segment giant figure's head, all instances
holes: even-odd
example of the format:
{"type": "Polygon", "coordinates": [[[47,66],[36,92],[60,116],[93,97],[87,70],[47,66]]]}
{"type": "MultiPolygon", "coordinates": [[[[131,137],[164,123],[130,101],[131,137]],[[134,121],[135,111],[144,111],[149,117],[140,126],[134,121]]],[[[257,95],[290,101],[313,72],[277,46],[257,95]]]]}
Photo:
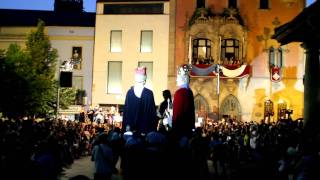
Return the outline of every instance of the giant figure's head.
{"type": "Polygon", "coordinates": [[[190,80],[190,76],[189,73],[191,68],[190,65],[186,64],[181,65],[178,69],[177,76],[177,86],[188,85],[190,80]]]}
{"type": "Polygon", "coordinates": [[[142,66],[143,67],[137,67],[135,70],[135,79],[136,83],[141,83],[145,84],[147,77],[146,71],[146,67],[142,66]]]}

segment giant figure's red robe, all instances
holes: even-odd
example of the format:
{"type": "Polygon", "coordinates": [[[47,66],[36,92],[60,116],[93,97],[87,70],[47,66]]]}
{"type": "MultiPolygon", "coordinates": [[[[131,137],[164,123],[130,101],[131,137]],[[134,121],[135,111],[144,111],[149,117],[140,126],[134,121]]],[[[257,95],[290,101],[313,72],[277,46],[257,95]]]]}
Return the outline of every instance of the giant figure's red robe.
{"type": "Polygon", "coordinates": [[[181,87],[175,92],[174,96],[173,107],[173,125],[172,129],[175,134],[179,137],[181,137],[185,136],[190,138],[192,135],[192,131],[195,127],[195,115],[194,98],[192,90],[188,87],[181,87]]]}

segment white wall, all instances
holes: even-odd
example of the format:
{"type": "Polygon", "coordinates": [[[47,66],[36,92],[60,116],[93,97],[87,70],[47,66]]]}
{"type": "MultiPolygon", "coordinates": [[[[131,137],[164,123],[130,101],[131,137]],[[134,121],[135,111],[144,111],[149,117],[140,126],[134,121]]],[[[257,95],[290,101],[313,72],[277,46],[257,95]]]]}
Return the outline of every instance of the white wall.
{"type": "Polygon", "coordinates": [[[95,43],[94,52],[94,60],[93,83],[93,105],[100,104],[124,104],[125,96],[127,91],[134,83],[134,70],[137,66],[139,61],[153,61],[153,91],[157,106],[163,100],[162,91],[167,88],[168,62],[169,32],[169,15],[96,15],[96,22],[95,43]],[[108,61],[122,61],[122,90],[121,94],[107,94],[107,67],[108,61]],[[153,30],[153,53],[140,53],[140,36],[141,30],[153,30]],[[110,53],[110,30],[122,30],[122,53],[110,53]]]}
{"type": "Polygon", "coordinates": [[[73,76],[83,76],[83,88],[86,90],[88,98],[88,103],[90,106],[91,102],[92,76],[93,51],[94,39],[94,27],[58,27],[52,26],[48,28],[48,34],[53,48],[58,49],[58,60],[59,64],[65,60],[72,57],[72,46],[78,46],[82,47],[82,66],[81,70],[73,70],[73,76]]]}

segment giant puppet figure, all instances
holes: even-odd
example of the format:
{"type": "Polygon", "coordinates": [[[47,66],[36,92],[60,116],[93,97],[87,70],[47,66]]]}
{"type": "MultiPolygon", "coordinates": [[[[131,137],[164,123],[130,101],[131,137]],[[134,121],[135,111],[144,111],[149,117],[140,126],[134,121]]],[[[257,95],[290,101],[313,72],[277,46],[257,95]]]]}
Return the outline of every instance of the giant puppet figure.
{"type": "Polygon", "coordinates": [[[195,127],[195,115],[194,98],[193,93],[189,86],[190,77],[189,76],[190,66],[186,64],[184,64],[178,68],[177,77],[177,84],[178,88],[174,95],[173,106],[173,116],[172,123],[173,121],[172,129],[175,135],[177,135],[179,139],[180,138],[186,136],[184,137],[190,138],[192,135],[192,131],[195,127]]]}
{"type": "Polygon", "coordinates": [[[157,127],[157,122],[156,109],[153,92],[149,89],[145,87],[146,79],[147,78],[146,71],[146,67],[138,67],[135,71],[135,85],[129,89],[126,95],[125,103],[124,107],[123,116],[122,129],[125,130],[129,128],[132,131],[136,131],[139,133],[146,134],[152,131],[156,131],[157,127]]]}

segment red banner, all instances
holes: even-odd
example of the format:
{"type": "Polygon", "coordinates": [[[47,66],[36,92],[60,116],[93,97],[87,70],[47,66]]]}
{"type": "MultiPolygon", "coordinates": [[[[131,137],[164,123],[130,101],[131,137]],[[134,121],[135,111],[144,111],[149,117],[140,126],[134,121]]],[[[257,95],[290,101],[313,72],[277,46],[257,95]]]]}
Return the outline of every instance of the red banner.
{"type": "Polygon", "coordinates": [[[280,82],[281,80],[281,68],[279,67],[272,67],[271,70],[271,81],[276,82],[280,82]]]}

